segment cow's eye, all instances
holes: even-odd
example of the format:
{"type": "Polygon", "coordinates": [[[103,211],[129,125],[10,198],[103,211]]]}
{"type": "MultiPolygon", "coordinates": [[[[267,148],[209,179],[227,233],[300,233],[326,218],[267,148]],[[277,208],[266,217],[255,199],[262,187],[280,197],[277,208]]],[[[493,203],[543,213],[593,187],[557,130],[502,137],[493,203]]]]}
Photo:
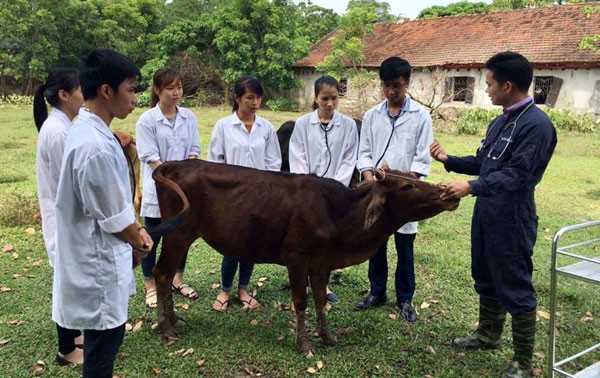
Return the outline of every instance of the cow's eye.
{"type": "Polygon", "coordinates": [[[408,184],[400,188],[400,191],[406,191],[411,189],[415,186],[412,184],[408,184]]]}

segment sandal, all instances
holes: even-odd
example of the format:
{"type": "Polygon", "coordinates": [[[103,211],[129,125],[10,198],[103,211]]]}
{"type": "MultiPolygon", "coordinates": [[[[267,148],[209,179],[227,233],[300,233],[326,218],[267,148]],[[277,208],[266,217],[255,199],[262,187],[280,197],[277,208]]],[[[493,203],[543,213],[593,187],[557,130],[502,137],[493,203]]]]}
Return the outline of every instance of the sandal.
{"type": "Polygon", "coordinates": [[[183,296],[191,300],[193,300],[198,299],[198,295],[196,291],[189,285],[185,283],[182,283],[178,286],[172,285],[172,290],[178,292],[183,296]],[[183,290],[188,289],[187,292],[183,290]]]}
{"type": "Polygon", "coordinates": [[[251,312],[258,309],[260,307],[260,303],[253,297],[251,295],[249,300],[240,300],[244,309],[245,309],[249,312],[251,312]]]}
{"type": "Polygon", "coordinates": [[[146,297],[145,301],[146,305],[150,308],[156,308],[157,306],[157,294],[156,289],[153,289],[146,292],[146,297]]]}
{"type": "Polygon", "coordinates": [[[219,312],[226,312],[228,308],[229,302],[229,300],[222,301],[218,299],[215,299],[215,300],[212,307],[213,307],[213,309],[219,312]]]}

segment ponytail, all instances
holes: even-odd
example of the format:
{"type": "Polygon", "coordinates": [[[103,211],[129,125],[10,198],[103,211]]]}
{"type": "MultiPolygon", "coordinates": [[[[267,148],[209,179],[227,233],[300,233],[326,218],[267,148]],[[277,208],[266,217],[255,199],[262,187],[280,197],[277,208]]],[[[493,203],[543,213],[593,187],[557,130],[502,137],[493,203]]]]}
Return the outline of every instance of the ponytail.
{"type": "Polygon", "coordinates": [[[44,83],[39,86],[36,91],[34,96],[33,105],[33,112],[35,124],[37,129],[39,133],[44,122],[47,118],[48,114],[46,103],[44,99],[44,92],[46,89],[46,84],[44,83]]]}
{"type": "Polygon", "coordinates": [[[79,87],[79,74],[76,69],[68,68],[58,68],[50,73],[45,83],[39,86],[35,92],[33,108],[34,119],[37,130],[40,132],[42,125],[48,116],[48,112],[46,102],[53,107],[57,107],[60,103],[59,93],[61,89],[70,93],[79,87]]]}

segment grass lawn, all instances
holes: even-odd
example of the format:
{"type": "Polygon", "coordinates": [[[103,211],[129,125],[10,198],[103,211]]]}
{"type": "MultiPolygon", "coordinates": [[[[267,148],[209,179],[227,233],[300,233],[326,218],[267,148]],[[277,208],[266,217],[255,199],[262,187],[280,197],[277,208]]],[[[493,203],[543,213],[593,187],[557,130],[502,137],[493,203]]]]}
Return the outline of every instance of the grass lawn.
{"type": "MultiPolygon", "coordinates": [[[[510,321],[504,333],[505,348],[494,352],[459,353],[451,348],[450,341],[471,331],[477,320],[477,300],[470,275],[470,221],[474,200],[466,197],[456,212],[442,214],[422,223],[417,239],[415,260],[417,285],[415,304],[419,311],[419,322],[410,325],[396,318],[392,300],[385,306],[366,312],[353,312],[354,304],[368,291],[367,264],[346,268],[336,278],[332,286],[342,300],[329,311],[330,326],[339,339],[336,347],[325,347],[313,336],[314,357],[306,358],[295,351],[290,294],[286,289],[287,275],[283,267],[272,265],[256,265],[250,287],[263,305],[259,311],[247,314],[234,302],[227,313],[213,312],[211,305],[218,292],[221,256],[199,239],[193,246],[187,264],[186,279],[200,294],[200,300],[191,302],[175,296],[179,314],[188,321],[179,341],[167,346],[150,327],[157,321],[157,312],[145,308],[141,270],[136,271],[138,294],[130,299],[129,324],[138,326],[127,332],[114,372],[121,377],[240,377],[253,376],[274,377],[298,377],[316,375],[327,377],[497,377],[512,355],[510,321]]],[[[0,107],[0,247],[12,245],[12,250],[0,253],[0,377],[32,377],[36,366],[45,377],[79,377],[81,372],[79,368],[59,367],[53,362],[57,347],[55,327],[51,319],[51,298],[52,272],[48,265],[39,224],[34,218],[37,208],[35,154],[37,136],[30,107],[0,107]]],[[[534,362],[546,377],[548,333],[549,325],[543,314],[549,310],[550,258],[552,236],[560,227],[600,218],[600,134],[590,135],[560,135],[556,153],[537,192],[539,235],[534,255],[534,282],[537,290],[540,312],[534,362]]],[[[578,352],[600,341],[600,292],[598,286],[561,279],[559,289],[558,358],[578,352]]],[[[214,122],[229,113],[229,109],[196,108],[204,159],[214,122]]],[[[438,134],[449,154],[473,154],[479,143],[479,137],[438,134]]],[[[138,109],[124,121],[115,120],[112,129],[133,132],[135,122],[143,110],[138,109]]],[[[262,115],[278,127],[283,121],[297,118],[300,114],[263,111],[262,115]]],[[[445,172],[440,164],[435,163],[428,181],[452,180],[460,176],[445,172]]],[[[315,330],[313,304],[309,301],[308,330],[315,330]]],[[[598,353],[573,366],[584,366],[600,358],[598,353]]],[[[388,279],[388,297],[393,298],[393,282],[388,279]]],[[[600,247],[584,251],[590,255],[600,255],[600,247]]],[[[389,259],[394,266],[395,258],[391,252],[389,259]]]]}

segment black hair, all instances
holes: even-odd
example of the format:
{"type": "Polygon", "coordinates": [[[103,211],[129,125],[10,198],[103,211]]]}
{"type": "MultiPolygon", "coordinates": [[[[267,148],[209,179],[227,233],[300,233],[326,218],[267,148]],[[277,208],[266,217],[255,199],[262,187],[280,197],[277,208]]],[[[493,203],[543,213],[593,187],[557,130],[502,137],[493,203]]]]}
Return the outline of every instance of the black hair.
{"type": "Polygon", "coordinates": [[[178,80],[181,83],[181,77],[180,73],[176,69],[169,67],[165,67],[160,69],[154,74],[153,79],[153,87],[151,92],[150,107],[154,107],[159,101],[159,97],[155,90],[160,91],[166,86],[178,80]]]}
{"type": "Polygon", "coordinates": [[[79,73],[76,69],[70,68],[58,68],[49,73],[47,80],[36,89],[33,102],[33,114],[36,127],[39,133],[44,122],[48,116],[48,111],[46,101],[51,107],[56,107],[60,104],[59,91],[63,90],[70,93],[79,87],[79,73]]]}
{"type": "Polygon", "coordinates": [[[256,94],[261,97],[263,96],[263,88],[260,82],[256,77],[250,76],[244,76],[239,78],[235,82],[234,87],[233,110],[234,112],[238,110],[239,104],[235,101],[235,97],[241,98],[246,92],[251,92],[256,94]]]}
{"type": "MultiPolygon", "coordinates": [[[[323,75],[316,80],[314,84],[315,99],[317,98],[320,92],[324,86],[330,86],[336,88],[339,93],[340,91],[340,86],[338,82],[335,78],[332,77],[327,75],[323,75]]],[[[314,100],[312,107],[314,111],[318,108],[318,104],[314,100]]]]}
{"type": "Polygon", "coordinates": [[[527,92],[533,80],[533,67],[529,61],[522,55],[518,53],[510,51],[506,51],[497,54],[492,57],[485,63],[485,67],[492,72],[493,78],[498,82],[502,84],[508,81],[514,83],[519,90],[523,92],[527,92]]]}
{"type": "Polygon", "coordinates": [[[382,62],[379,72],[379,76],[381,81],[387,81],[395,79],[401,77],[405,79],[406,81],[410,80],[412,67],[408,61],[399,57],[392,56],[388,58],[382,62]]]}
{"type": "Polygon", "coordinates": [[[80,71],[80,81],[84,100],[93,99],[97,96],[98,89],[103,85],[107,84],[116,92],[118,92],[119,85],[127,79],[139,79],[141,75],[140,71],[136,64],[131,59],[112,50],[106,49],[98,49],[92,51],[84,58],[80,71]]]}

